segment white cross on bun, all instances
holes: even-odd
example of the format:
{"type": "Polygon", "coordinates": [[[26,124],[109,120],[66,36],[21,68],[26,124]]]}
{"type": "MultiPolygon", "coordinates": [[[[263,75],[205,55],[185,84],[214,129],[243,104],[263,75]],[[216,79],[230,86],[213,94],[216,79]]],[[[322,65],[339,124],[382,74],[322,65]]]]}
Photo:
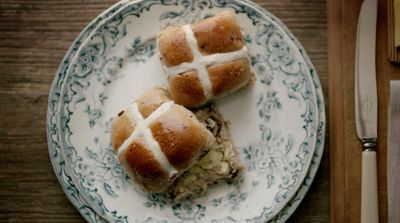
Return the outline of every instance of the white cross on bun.
{"type": "Polygon", "coordinates": [[[197,162],[201,156],[203,156],[216,141],[212,133],[208,130],[200,123],[192,112],[182,106],[172,102],[166,89],[160,87],[147,91],[125,110],[119,113],[112,123],[111,136],[111,142],[121,162],[131,174],[135,181],[147,191],[158,192],[163,192],[187,169],[197,162]]]}
{"type": "Polygon", "coordinates": [[[195,24],[180,26],[170,26],[160,32],[157,37],[157,44],[162,63],[165,71],[167,75],[172,99],[178,104],[188,107],[197,107],[202,105],[213,99],[234,91],[244,86],[248,85],[254,76],[250,67],[250,61],[248,56],[241,29],[234,13],[230,11],[223,11],[215,16],[202,20],[195,24]]]}
{"type": "Polygon", "coordinates": [[[227,126],[221,115],[213,105],[206,106],[190,111],[183,107],[172,102],[169,93],[165,87],[157,87],[147,91],[117,116],[112,122],[111,141],[115,152],[136,183],[140,185],[145,191],[154,192],[164,192],[170,198],[176,200],[197,197],[206,192],[208,186],[223,180],[229,180],[235,178],[242,170],[243,166],[231,141],[227,126]]]}

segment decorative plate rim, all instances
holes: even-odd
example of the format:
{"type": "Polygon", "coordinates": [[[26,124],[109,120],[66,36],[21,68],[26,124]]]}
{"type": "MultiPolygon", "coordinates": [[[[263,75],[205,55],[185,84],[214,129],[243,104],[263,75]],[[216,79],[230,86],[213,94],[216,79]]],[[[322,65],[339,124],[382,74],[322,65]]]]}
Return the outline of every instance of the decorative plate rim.
{"type": "MultiPolygon", "coordinates": [[[[104,19],[98,25],[98,27],[94,28],[87,38],[82,42],[75,55],[73,55],[71,61],[78,61],[81,50],[87,47],[88,42],[92,41],[95,36],[102,32],[102,28],[108,26],[108,22],[113,22],[115,18],[120,18],[123,13],[122,12],[127,10],[128,7],[136,10],[136,6],[143,1],[128,1],[126,4],[104,19]]],[[[75,184],[77,188],[81,193],[82,199],[87,201],[88,205],[95,209],[96,213],[104,218],[108,218],[110,216],[106,214],[105,215],[104,210],[100,209],[92,203],[98,203],[103,204],[102,197],[96,193],[94,197],[83,187],[76,181],[73,173],[70,173],[71,182],[75,184]],[[95,197],[96,201],[91,202],[95,197]]],[[[287,203],[295,194],[300,187],[308,172],[309,167],[312,161],[312,155],[310,155],[304,166],[305,170],[296,176],[299,180],[284,196],[287,203]]],[[[64,100],[61,100],[59,104],[59,109],[58,126],[62,126],[63,120],[68,120],[72,117],[69,116],[71,111],[68,108],[69,101],[67,104],[64,100]]],[[[67,132],[63,132],[63,129],[59,129],[60,131],[61,151],[65,151],[73,146],[69,140],[69,135],[68,133],[69,125],[63,127],[67,127],[67,132]]],[[[281,24],[277,24],[278,19],[274,17],[267,11],[263,15],[277,25],[275,26],[279,29],[292,40],[294,38],[292,34],[286,30],[282,28],[281,24]]],[[[68,92],[70,86],[67,84],[70,78],[73,73],[68,69],[74,66],[71,62],[71,66],[66,69],[66,75],[65,77],[67,81],[62,85],[61,94],[64,98],[69,98],[69,96],[65,97],[63,92],[68,92]]],[[[269,215],[265,218],[267,220],[272,218],[276,215],[285,207],[286,203],[284,202],[280,202],[273,208],[274,212],[264,211],[269,215]]],[[[140,13],[144,10],[150,10],[150,7],[159,3],[163,4],[172,5],[174,4],[174,0],[165,2],[164,1],[154,0],[145,6],[137,7],[141,8],[140,13]]],[[[318,103],[317,93],[315,88],[315,84],[311,82],[310,85],[312,85],[311,89],[314,101],[312,103],[316,108],[318,103]]],[[[243,1],[233,1],[228,3],[237,6],[242,5],[254,9],[259,9],[243,1]]],[[[314,153],[318,139],[315,135],[313,138],[312,154],[314,153]]],[[[307,63],[301,49],[295,45],[305,63],[307,63]]],[[[307,71],[306,77],[308,81],[313,81],[310,72],[307,71]]],[[[319,123],[319,114],[316,114],[315,120],[315,124],[319,123]]],[[[66,172],[73,169],[68,167],[69,163],[65,162],[66,167],[66,172]]],[[[102,208],[106,210],[108,209],[104,204],[102,208]]],[[[307,68],[310,69],[309,64],[307,64],[307,68]]],[[[313,71],[316,68],[311,67],[313,71]]],[[[123,216],[118,216],[119,218],[123,216]]]]}
{"type": "MultiPolygon", "coordinates": [[[[87,221],[93,221],[102,220],[92,208],[87,205],[84,199],[79,194],[79,190],[76,190],[76,194],[71,194],[67,190],[68,185],[73,186],[62,177],[61,172],[66,170],[59,167],[60,164],[55,161],[53,153],[57,152],[57,139],[52,142],[52,138],[55,134],[58,140],[58,132],[50,128],[58,123],[53,123],[51,119],[51,105],[58,107],[59,103],[59,97],[57,89],[62,87],[66,76],[65,69],[69,59],[74,57],[74,53],[78,51],[81,45],[85,42],[87,37],[110,16],[129,3],[139,3],[143,0],[129,1],[131,0],[125,0],[115,4],[106,10],[89,23],[78,36],[72,44],[63,59],[58,69],[50,90],[48,105],[47,120],[47,129],[49,152],[53,168],[64,191],[69,199],[80,212],[87,221]],[[98,217],[91,217],[91,215],[98,217]]],[[[325,127],[326,121],[323,96],[317,74],[315,72],[309,74],[312,81],[313,89],[317,100],[316,104],[318,112],[318,127],[314,154],[311,160],[311,164],[305,174],[304,182],[300,184],[297,190],[288,203],[294,202],[290,205],[285,205],[275,217],[270,221],[284,221],[292,214],[304,197],[315,175],[320,163],[324,147],[325,127]]],[[[271,17],[274,21],[292,40],[298,49],[304,49],[302,46],[283,23],[273,15],[264,9],[249,1],[245,0],[244,2],[271,17]]],[[[306,64],[315,71],[315,69],[305,51],[301,50],[300,52],[306,64]]]]}

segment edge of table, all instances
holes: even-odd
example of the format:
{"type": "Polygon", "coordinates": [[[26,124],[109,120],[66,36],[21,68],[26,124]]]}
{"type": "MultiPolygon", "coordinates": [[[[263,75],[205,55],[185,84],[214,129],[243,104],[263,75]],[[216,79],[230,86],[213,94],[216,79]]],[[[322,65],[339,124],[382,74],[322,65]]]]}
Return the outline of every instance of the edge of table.
{"type": "MultiPolygon", "coordinates": [[[[362,0],[327,0],[328,44],[329,109],[331,161],[331,222],[360,222],[361,158],[361,144],[356,135],[354,113],[354,72],[355,44],[358,16],[362,0]]],[[[376,58],[378,101],[378,142],[377,151],[379,206],[380,222],[387,222],[387,195],[386,180],[387,117],[388,95],[390,80],[400,79],[400,67],[389,62],[388,58],[387,9],[388,0],[378,0],[378,14],[376,58]]]]}

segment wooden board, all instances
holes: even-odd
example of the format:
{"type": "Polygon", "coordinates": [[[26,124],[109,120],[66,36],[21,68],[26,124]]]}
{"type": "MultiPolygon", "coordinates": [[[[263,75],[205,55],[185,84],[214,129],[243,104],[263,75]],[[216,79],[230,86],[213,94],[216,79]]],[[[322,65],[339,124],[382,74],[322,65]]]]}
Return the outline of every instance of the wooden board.
{"type": "MultiPolygon", "coordinates": [[[[47,145],[45,120],[47,109],[47,99],[51,83],[61,60],[74,39],[85,26],[102,11],[114,4],[118,0],[0,0],[0,168],[0,222],[84,222],[83,218],[68,200],[57,181],[50,162],[47,145]]],[[[325,95],[327,94],[326,17],[325,0],[257,0],[256,2],[280,18],[291,30],[304,46],[308,52],[319,74],[325,95]]],[[[329,149],[326,147],[321,167],[313,184],[305,199],[290,221],[295,222],[327,222],[329,218],[329,149]]]]}
{"type": "MultiPolygon", "coordinates": [[[[331,159],[331,191],[332,195],[331,204],[331,222],[360,222],[361,156],[361,144],[356,135],[354,111],[354,76],[355,44],[358,16],[362,0],[327,0],[328,32],[328,59],[329,81],[329,108],[331,159]]],[[[378,12],[376,65],[377,69],[378,103],[378,144],[377,153],[379,189],[379,204],[380,222],[387,222],[386,158],[387,111],[389,80],[400,79],[400,67],[389,62],[387,56],[387,0],[379,0],[378,12]]]]}

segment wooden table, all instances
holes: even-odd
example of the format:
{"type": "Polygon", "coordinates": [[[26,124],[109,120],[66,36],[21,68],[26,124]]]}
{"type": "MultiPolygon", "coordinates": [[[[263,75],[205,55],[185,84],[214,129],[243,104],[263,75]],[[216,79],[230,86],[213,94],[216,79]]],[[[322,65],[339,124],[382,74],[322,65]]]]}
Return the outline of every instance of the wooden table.
{"type": "MultiPolygon", "coordinates": [[[[83,218],[68,200],[58,183],[50,162],[47,145],[45,121],[49,89],[59,63],[74,39],[83,28],[98,14],[113,4],[117,0],[71,0],[67,1],[55,0],[0,0],[0,168],[0,222],[84,222],[83,218]]],[[[326,20],[325,0],[257,0],[258,3],[280,18],[286,24],[305,47],[319,74],[326,100],[328,81],[327,67],[326,20]]],[[[305,199],[291,219],[290,222],[329,222],[330,186],[329,179],[329,141],[327,137],[324,157],[314,183],[305,199]]]]}
{"type": "MultiPolygon", "coordinates": [[[[361,144],[356,134],[354,104],[354,79],[355,43],[358,17],[362,0],[328,0],[328,33],[329,83],[330,107],[331,161],[332,195],[331,213],[333,222],[360,222],[361,156],[361,144]]],[[[377,152],[380,222],[388,222],[387,209],[386,167],[387,149],[387,117],[389,80],[400,79],[400,66],[392,64],[388,61],[387,10],[387,4],[389,0],[379,0],[378,12],[376,61],[378,96],[378,145],[377,152]]]]}

